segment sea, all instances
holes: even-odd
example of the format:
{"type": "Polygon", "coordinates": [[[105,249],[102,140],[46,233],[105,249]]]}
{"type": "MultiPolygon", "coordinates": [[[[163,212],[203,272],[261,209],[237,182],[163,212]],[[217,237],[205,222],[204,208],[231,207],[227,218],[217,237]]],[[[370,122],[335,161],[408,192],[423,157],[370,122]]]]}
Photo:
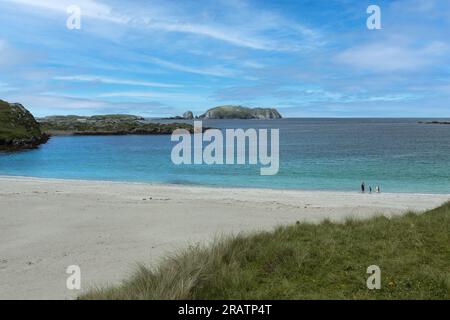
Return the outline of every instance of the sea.
{"type": "Polygon", "coordinates": [[[204,120],[203,126],[224,130],[232,128],[279,129],[279,170],[277,175],[260,175],[260,165],[238,165],[174,164],[171,160],[172,149],[178,143],[171,141],[171,135],[82,136],[55,136],[37,149],[8,153],[0,153],[0,176],[25,176],[51,178],[137,182],[161,184],[204,185],[204,186],[315,190],[358,191],[362,182],[374,189],[378,185],[383,192],[450,193],[450,125],[418,123],[435,119],[345,119],[288,118],[272,120],[204,120]]]}

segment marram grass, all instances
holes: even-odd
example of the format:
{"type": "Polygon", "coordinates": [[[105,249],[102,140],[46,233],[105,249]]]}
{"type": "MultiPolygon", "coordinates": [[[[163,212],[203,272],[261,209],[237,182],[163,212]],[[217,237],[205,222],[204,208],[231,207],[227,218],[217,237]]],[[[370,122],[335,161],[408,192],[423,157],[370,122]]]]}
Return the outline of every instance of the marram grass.
{"type": "Polygon", "coordinates": [[[139,267],[131,278],[124,281],[121,285],[94,289],[82,295],[79,299],[450,299],[450,202],[438,208],[421,214],[410,213],[398,217],[388,218],[381,216],[361,221],[349,220],[341,224],[325,221],[320,224],[303,223],[279,228],[272,232],[264,232],[221,239],[208,246],[194,246],[166,258],[155,268],[139,267]],[[366,283],[368,275],[366,271],[369,265],[378,265],[381,269],[381,290],[368,290],[366,283]]]}

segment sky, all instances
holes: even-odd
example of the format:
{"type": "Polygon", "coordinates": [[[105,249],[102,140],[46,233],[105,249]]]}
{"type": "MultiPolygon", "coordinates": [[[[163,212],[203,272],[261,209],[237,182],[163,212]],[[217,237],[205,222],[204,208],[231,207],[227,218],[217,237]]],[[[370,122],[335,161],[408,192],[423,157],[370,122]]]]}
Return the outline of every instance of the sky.
{"type": "Polygon", "coordinates": [[[21,103],[36,116],[73,114],[82,115],[124,113],[153,117],[176,116],[190,110],[197,115],[216,105],[235,104],[251,107],[275,107],[286,117],[450,117],[450,0],[291,0],[217,0],[213,1],[189,0],[127,0],[0,0],[0,99],[21,103]],[[381,12],[381,29],[369,30],[366,26],[368,5],[379,5],[381,12]],[[66,9],[72,5],[80,7],[80,29],[68,29],[67,21],[71,15],[66,9]]]}

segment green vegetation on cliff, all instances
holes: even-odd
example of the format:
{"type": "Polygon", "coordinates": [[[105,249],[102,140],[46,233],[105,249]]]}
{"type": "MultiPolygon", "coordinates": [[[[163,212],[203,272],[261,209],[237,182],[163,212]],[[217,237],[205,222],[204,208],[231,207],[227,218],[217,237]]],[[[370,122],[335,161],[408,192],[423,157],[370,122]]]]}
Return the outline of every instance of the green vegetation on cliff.
{"type": "Polygon", "coordinates": [[[42,143],[46,142],[48,140],[48,136],[42,133],[39,125],[31,113],[24,107],[20,104],[16,103],[12,104],[2,100],[0,100],[0,149],[22,149],[35,147],[42,143]]]}
{"type": "Polygon", "coordinates": [[[249,108],[241,106],[227,105],[223,106],[220,106],[207,110],[205,114],[201,115],[200,118],[211,119],[277,119],[282,118],[280,114],[276,109],[272,108],[249,108]]]}
{"type": "Polygon", "coordinates": [[[170,134],[177,129],[185,129],[193,133],[193,126],[185,123],[177,123],[165,124],[150,122],[141,117],[132,115],[122,115],[115,114],[111,115],[79,116],[72,115],[66,116],[52,116],[38,119],[44,131],[51,135],[115,135],[138,134],[170,134]]]}
{"type": "Polygon", "coordinates": [[[264,232],[247,235],[241,235],[218,241],[207,247],[195,246],[167,258],[154,268],[140,267],[133,276],[121,285],[95,289],[79,297],[83,299],[450,299],[450,202],[438,208],[421,214],[410,213],[392,218],[381,216],[362,221],[349,220],[341,224],[325,221],[317,225],[304,223],[278,228],[273,232],[264,232]],[[367,267],[377,265],[381,270],[381,290],[369,290],[366,285],[367,267]]]}

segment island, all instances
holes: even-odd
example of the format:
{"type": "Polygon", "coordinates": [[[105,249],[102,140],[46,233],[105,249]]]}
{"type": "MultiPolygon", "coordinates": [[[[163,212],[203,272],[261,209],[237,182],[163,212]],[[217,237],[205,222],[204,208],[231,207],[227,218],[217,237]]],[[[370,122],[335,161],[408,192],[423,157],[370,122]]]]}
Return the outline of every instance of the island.
{"type": "Polygon", "coordinates": [[[194,132],[193,126],[186,123],[175,123],[163,124],[150,121],[142,117],[133,115],[113,114],[108,115],[80,116],[75,115],[61,116],[50,116],[37,119],[40,124],[43,131],[49,135],[129,135],[133,134],[138,135],[153,135],[170,134],[177,129],[185,129],[192,133],[194,132]]]}
{"type": "Polygon", "coordinates": [[[202,115],[199,116],[200,119],[278,119],[282,118],[281,114],[274,108],[250,108],[238,105],[226,105],[222,106],[218,106],[208,110],[202,115]]]}
{"type": "Polygon", "coordinates": [[[162,118],[162,119],[169,120],[190,120],[194,119],[194,115],[193,115],[192,111],[186,111],[182,116],[178,116],[162,118]]]}
{"type": "Polygon", "coordinates": [[[419,124],[445,124],[450,125],[450,121],[418,121],[419,124]]]}
{"type": "Polygon", "coordinates": [[[18,103],[9,103],[0,99],[0,150],[14,151],[16,150],[36,148],[41,144],[46,142],[50,137],[42,131],[39,124],[30,112],[22,105],[18,103]]]}

